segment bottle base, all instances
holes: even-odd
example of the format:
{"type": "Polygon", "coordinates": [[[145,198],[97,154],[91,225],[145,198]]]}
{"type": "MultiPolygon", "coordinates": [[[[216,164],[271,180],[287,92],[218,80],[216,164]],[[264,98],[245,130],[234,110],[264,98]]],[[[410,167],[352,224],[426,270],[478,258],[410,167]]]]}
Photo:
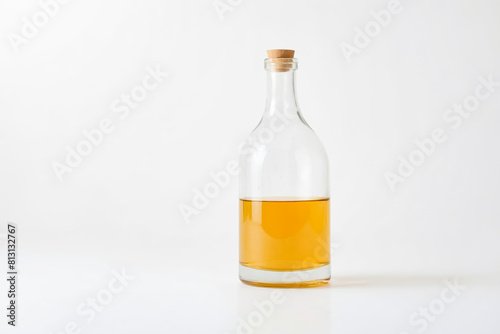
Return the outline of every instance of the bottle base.
{"type": "Polygon", "coordinates": [[[244,266],[240,264],[239,271],[240,280],[245,284],[258,287],[281,288],[306,288],[323,286],[329,284],[331,273],[329,264],[322,267],[309,270],[285,271],[275,271],[255,269],[244,266]]]}

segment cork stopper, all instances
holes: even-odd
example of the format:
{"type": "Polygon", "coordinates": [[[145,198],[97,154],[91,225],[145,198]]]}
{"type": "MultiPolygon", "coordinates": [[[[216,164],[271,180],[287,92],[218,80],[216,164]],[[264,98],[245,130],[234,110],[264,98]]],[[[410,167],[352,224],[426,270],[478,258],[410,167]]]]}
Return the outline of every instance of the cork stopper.
{"type": "Polygon", "coordinates": [[[294,55],[295,51],[286,49],[274,49],[270,50],[267,50],[268,59],[266,60],[269,65],[269,70],[277,72],[286,72],[290,70],[293,66],[294,60],[294,55]]]}
{"type": "Polygon", "coordinates": [[[271,50],[267,50],[267,57],[270,58],[294,58],[294,54],[295,52],[294,50],[282,49],[273,49],[271,50]]]}

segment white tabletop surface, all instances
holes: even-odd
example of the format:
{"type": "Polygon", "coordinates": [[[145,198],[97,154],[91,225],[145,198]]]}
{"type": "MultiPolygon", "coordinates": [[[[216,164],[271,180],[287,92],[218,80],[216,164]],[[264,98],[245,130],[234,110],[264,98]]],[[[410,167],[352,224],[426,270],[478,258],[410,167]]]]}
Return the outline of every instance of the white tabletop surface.
{"type": "Polygon", "coordinates": [[[396,334],[439,333],[498,333],[500,308],[500,286],[498,276],[485,276],[385,274],[334,274],[330,285],[318,288],[298,289],[275,289],[250,287],[237,280],[236,264],[225,270],[217,267],[210,268],[200,262],[198,270],[193,267],[178,268],[174,271],[139,267],[110,266],[102,262],[68,255],[51,257],[24,255],[19,282],[20,290],[18,324],[16,329],[8,328],[8,333],[59,333],[67,328],[66,333],[271,333],[392,333],[396,334]],[[123,283],[115,279],[117,275],[125,279],[123,283]],[[92,299],[96,308],[92,312],[92,299]]]}

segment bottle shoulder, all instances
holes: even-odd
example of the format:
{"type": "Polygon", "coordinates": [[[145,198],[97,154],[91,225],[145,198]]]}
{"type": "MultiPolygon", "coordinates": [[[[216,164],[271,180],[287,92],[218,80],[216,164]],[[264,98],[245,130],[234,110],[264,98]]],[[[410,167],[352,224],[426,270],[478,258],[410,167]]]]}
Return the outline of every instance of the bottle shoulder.
{"type": "Polygon", "coordinates": [[[239,151],[242,162],[250,160],[255,160],[270,159],[274,156],[279,156],[284,159],[294,161],[301,159],[305,159],[315,163],[328,164],[328,158],[323,144],[318,136],[306,122],[301,119],[293,120],[281,126],[263,118],[256,128],[251,133],[240,147],[239,151]]]}

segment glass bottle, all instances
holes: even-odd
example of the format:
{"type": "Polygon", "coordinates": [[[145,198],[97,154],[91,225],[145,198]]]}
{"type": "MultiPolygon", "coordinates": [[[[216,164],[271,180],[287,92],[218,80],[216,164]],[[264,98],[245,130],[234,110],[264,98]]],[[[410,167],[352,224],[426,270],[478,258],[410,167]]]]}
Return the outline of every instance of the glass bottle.
{"type": "Polygon", "coordinates": [[[330,278],[329,166],[326,152],[320,140],[303,118],[297,104],[295,84],[295,75],[297,64],[293,50],[269,50],[265,65],[267,72],[267,100],[264,114],[260,122],[240,150],[240,185],[239,189],[240,223],[240,260],[239,273],[241,281],[250,285],[272,287],[300,287],[317,286],[327,284],[330,278]]]}

